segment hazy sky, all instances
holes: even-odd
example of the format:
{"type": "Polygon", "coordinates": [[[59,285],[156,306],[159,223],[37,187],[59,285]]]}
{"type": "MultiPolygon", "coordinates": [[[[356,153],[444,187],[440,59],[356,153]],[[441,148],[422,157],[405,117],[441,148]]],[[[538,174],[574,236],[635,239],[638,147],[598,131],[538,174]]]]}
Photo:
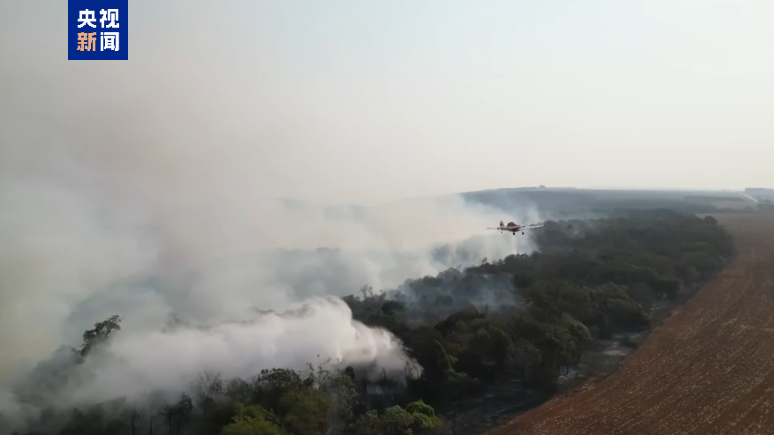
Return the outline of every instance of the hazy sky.
{"type": "MultiPolygon", "coordinates": [[[[545,219],[526,207],[521,216],[499,217],[449,199],[446,206],[412,204],[375,210],[366,222],[327,220],[323,214],[284,210],[266,196],[287,196],[319,202],[381,203],[408,197],[492,188],[526,186],[736,188],[774,185],[774,1],[631,1],[273,0],[129,0],[129,61],[67,61],[67,0],[0,0],[0,384],[64,343],[76,344],[83,329],[117,311],[127,318],[118,355],[138,357],[144,371],[123,381],[164,378],[163,362],[136,352],[136,347],[176,351],[156,334],[171,313],[207,325],[241,318],[253,306],[277,308],[312,294],[345,294],[368,282],[379,288],[439,270],[429,245],[464,241],[503,218],[529,223],[545,219]],[[314,257],[301,261],[270,257],[256,263],[246,254],[274,246],[342,248],[330,263],[314,257]]],[[[300,358],[319,353],[316,348],[287,346],[289,336],[298,336],[342,353],[363,348],[363,340],[348,344],[341,337],[354,337],[346,308],[332,306],[343,336],[318,325],[334,325],[324,315],[295,328],[266,337],[300,358]]],[[[197,355],[195,369],[219,362],[233,370],[233,354],[245,355],[240,337],[255,337],[255,331],[222,333],[235,352],[217,353],[224,346],[187,333],[180,336],[197,355]]],[[[489,258],[531,251],[529,237],[501,236],[459,245],[489,258]]],[[[261,361],[261,365],[282,366],[288,355],[261,361]]],[[[388,340],[376,340],[372,349],[396,349],[388,340]]]]}
{"type": "MultiPolygon", "coordinates": [[[[260,191],[320,201],[382,202],[409,196],[538,184],[586,187],[638,187],[739,188],[774,185],[774,1],[492,1],[410,0],[130,1],[129,62],[67,61],[66,0],[4,0],[0,6],[0,115],[64,125],[70,122],[102,122],[93,114],[114,110],[109,132],[100,136],[111,150],[98,158],[138,159],[130,150],[135,140],[180,142],[174,149],[206,167],[216,161],[239,172],[260,172],[260,191]]],[[[157,155],[141,163],[160,172],[174,172],[174,162],[157,155]]]]}

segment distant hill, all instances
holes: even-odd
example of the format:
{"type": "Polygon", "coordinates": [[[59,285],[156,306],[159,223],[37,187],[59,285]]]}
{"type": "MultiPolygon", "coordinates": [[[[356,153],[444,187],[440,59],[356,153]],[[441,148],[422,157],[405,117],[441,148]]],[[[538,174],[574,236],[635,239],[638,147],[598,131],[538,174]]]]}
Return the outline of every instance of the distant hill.
{"type": "MultiPolygon", "coordinates": [[[[646,209],[663,208],[689,213],[743,212],[748,213],[768,210],[774,198],[774,189],[762,188],[746,188],[743,194],[737,191],[705,190],[664,190],[582,189],[571,187],[547,187],[542,185],[535,187],[522,187],[504,188],[465,192],[459,194],[468,204],[477,204],[501,210],[509,214],[519,215],[529,210],[539,210],[544,213],[553,214],[559,217],[563,214],[572,215],[580,213],[605,212],[617,209],[646,209]]],[[[326,205],[284,198],[278,200],[286,209],[322,216],[327,220],[361,221],[367,218],[369,212],[396,207],[426,204],[433,201],[442,201],[451,195],[440,195],[436,196],[415,197],[374,206],[346,205],[326,205]]]]}
{"type": "Polygon", "coordinates": [[[713,213],[725,211],[746,212],[756,212],[759,204],[738,192],[724,191],[666,190],[621,190],[546,188],[508,188],[462,193],[463,198],[470,203],[476,203],[498,208],[510,213],[525,207],[535,207],[544,212],[562,213],[599,212],[625,208],[634,209],[666,208],[691,213],[713,213]]]}

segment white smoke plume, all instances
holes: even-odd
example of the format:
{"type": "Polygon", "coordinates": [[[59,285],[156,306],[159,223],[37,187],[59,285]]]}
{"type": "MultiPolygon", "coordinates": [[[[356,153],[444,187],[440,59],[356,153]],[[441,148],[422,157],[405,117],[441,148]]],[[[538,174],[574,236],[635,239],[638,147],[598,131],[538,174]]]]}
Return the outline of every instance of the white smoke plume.
{"type": "MultiPolygon", "coordinates": [[[[50,58],[66,55],[38,40],[38,51],[19,51],[8,37],[0,40],[0,225],[0,382],[9,385],[26,376],[37,363],[49,361],[61,345],[78,345],[84,330],[115,313],[123,317],[122,329],[101,356],[83,367],[90,375],[72,381],[58,400],[76,403],[122,395],[139,395],[153,387],[176,392],[186,388],[192,377],[204,370],[221,371],[224,376],[250,376],[262,368],[302,366],[319,355],[355,363],[376,361],[388,369],[403,370],[405,361],[400,344],[386,331],[369,329],[354,320],[346,304],[320,296],[353,294],[363,284],[386,290],[409,278],[438,273],[448,267],[534,249],[528,237],[495,234],[469,241],[502,219],[534,222],[539,215],[507,216],[467,205],[457,196],[400,202],[374,207],[333,209],[312,205],[291,206],[278,198],[306,191],[359,189],[357,180],[341,181],[340,168],[360,162],[323,159],[307,97],[294,94],[292,78],[280,80],[283,72],[253,74],[236,72],[213,79],[176,56],[168,60],[138,36],[132,56],[140,61],[87,66],[74,62],[51,65],[50,58]],[[467,256],[439,260],[432,255],[435,245],[467,241],[467,256]],[[256,310],[285,310],[305,306],[298,314],[256,314],[256,310]],[[192,326],[161,333],[173,317],[192,326]]],[[[0,25],[9,33],[18,24],[7,19],[33,12],[26,1],[0,8],[0,25]]],[[[42,23],[63,17],[66,2],[50,2],[51,14],[35,15],[42,23]]],[[[15,405],[7,390],[0,390],[0,406],[10,410],[15,405]]],[[[188,13],[209,16],[206,7],[188,13]]],[[[338,132],[345,137],[350,126],[341,125],[338,132]]]]}
{"type": "MultiPolygon", "coordinates": [[[[403,373],[407,366],[398,343],[387,331],[369,328],[352,320],[351,313],[345,303],[339,299],[324,299],[314,298],[305,302],[294,312],[282,314],[265,313],[248,322],[224,322],[201,328],[181,327],[166,331],[152,331],[142,334],[117,335],[105,350],[86,360],[85,364],[78,368],[81,375],[89,376],[88,382],[78,383],[67,392],[66,403],[91,403],[114,398],[117,390],[130,400],[141,398],[150,391],[157,390],[172,392],[181,391],[181,387],[189,385],[205,370],[212,370],[220,373],[227,379],[255,374],[269,367],[285,367],[301,369],[317,354],[343,364],[362,365],[376,361],[389,373],[403,373]],[[318,335],[312,331],[325,331],[318,335]]],[[[413,376],[419,373],[407,371],[406,375],[413,376]]]]}

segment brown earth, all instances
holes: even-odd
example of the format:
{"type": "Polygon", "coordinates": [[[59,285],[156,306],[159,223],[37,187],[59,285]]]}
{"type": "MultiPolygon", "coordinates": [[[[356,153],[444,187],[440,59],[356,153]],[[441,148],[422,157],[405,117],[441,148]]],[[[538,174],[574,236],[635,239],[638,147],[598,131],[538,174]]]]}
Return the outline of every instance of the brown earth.
{"type": "Polygon", "coordinates": [[[543,405],[520,416],[503,426],[490,430],[487,435],[521,434],[542,435],[656,434],[661,435],[696,434],[774,434],[774,215],[749,214],[745,215],[717,215],[717,219],[734,235],[739,255],[716,279],[709,283],[651,334],[636,352],[624,360],[620,368],[607,378],[589,382],[576,391],[553,399],[543,405]]]}

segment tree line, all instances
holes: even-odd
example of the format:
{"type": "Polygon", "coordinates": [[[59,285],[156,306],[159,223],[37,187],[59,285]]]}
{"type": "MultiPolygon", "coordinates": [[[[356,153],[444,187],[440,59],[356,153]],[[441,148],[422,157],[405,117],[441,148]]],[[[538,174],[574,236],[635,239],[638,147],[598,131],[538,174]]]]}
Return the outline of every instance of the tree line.
{"type": "MultiPolygon", "coordinates": [[[[439,434],[449,429],[436,413],[458,400],[481,395],[489,385],[517,381],[525,391],[555,392],[561,372],[577,365],[594,341],[623,333],[647,331],[652,325],[651,307],[660,301],[672,300],[714,277],[735,254],[732,237],[711,217],[702,218],[667,210],[618,211],[603,219],[552,221],[533,233],[539,250],[531,254],[512,255],[460,270],[450,269],[433,276],[412,279],[397,288],[380,292],[364,286],[359,293],[344,297],[355,319],[369,326],[385,328],[401,339],[407,352],[424,370],[419,379],[366,381],[357,367],[337,367],[322,361],[304,371],[270,367],[249,379],[222,379],[218,373],[204,372],[194,386],[172,403],[128,403],[124,398],[83,409],[53,411],[26,435],[168,434],[237,435],[260,434],[439,434]]],[[[74,351],[81,362],[91,350],[120,332],[120,316],[95,324],[95,328],[85,332],[83,345],[74,351]]],[[[33,394],[19,394],[19,401],[32,400],[33,394]]]]}

